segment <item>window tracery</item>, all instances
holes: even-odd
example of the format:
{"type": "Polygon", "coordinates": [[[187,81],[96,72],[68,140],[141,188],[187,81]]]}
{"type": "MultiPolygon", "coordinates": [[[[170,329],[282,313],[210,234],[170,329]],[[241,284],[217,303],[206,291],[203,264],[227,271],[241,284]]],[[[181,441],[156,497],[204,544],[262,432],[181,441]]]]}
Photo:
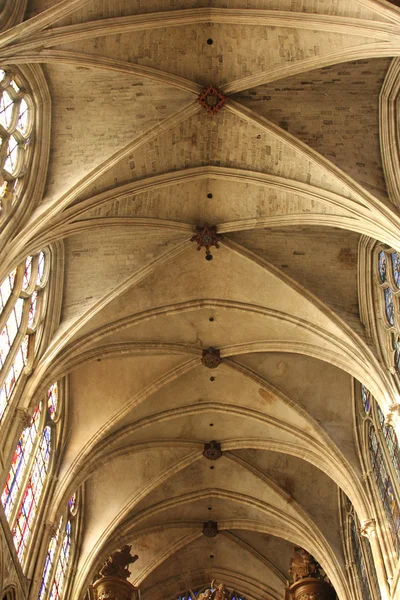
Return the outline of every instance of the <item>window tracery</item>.
{"type": "Polygon", "coordinates": [[[348,498],[342,493],[342,505],[344,512],[344,529],[347,543],[344,544],[345,553],[349,564],[354,565],[354,577],[357,596],[361,600],[381,600],[381,596],[380,589],[369,540],[365,537],[361,535],[361,530],[359,521],[352,504],[348,498]]]}
{"type": "Polygon", "coordinates": [[[379,245],[376,250],[375,258],[376,270],[375,280],[378,291],[377,300],[380,316],[380,336],[382,349],[388,368],[395,373],[400,381],[400,254],[392,249],[379,245]]]}
{"type": "MultiPolygon", "coordinates": [[[[5,514],[11,529],[14,543],[19,560],[23,565],[26,556],[26,552],[35,524],[35,518],[38,512],[46,485],[47,477],[50,467],[54,443],[55,425],[48,403],[41,401],[35,411],[28,426],[23,430],[16,447],[9,472],[7,476],[1,499],[5,514]]],[[[53,396],[57,384],[53,384],[50,389],[53,396]]]]}
{"type": "Polygon", "coordinates": [[[365,386],[361,386],[362,412],[363,425],[362,429],[363,439],[362,445],[369,458],[370,467],[373,474],[373,482],[381,503],[392,542],[397,555],[400,556],[400,497],[399,493],[400,481],[400,449],[397,436],[392,426],[385,423],[384,416],[377,403],[365,386]]]}
{"type": "Polygon", "coordinates": [[[79,502],[77,494],[75,492],[68,502],[66,509],[60,519],[58,527],[56,531],[50,540],[46,556],[41,583],[38,596],[38,600],[44,600],[48,598],[51,600],[61,600],[65,590],[66,577],[69,569],[73,552],[73,543],[76,538],[77,522],[77,517],[79,506],[79,502]]]}
{"type": "Polygon", "coordinates": [[[24,175],[30,159],[34,114],[32,108],[32,101],[25,89],[20,77],[8,70],[0,70],[0,221],[9,214],[11,210],[21,197],[24,175]]]}
{"type": "Polygon", "coordinates": [[[30,256],[7,276],[0,286],[0,398],[0,422],[3,417],[18,381],[25,368],[29,369],[32,365],[46,310],[47,296],[48,268],[46,251],[41,251],[40,253],[30,256]]]}

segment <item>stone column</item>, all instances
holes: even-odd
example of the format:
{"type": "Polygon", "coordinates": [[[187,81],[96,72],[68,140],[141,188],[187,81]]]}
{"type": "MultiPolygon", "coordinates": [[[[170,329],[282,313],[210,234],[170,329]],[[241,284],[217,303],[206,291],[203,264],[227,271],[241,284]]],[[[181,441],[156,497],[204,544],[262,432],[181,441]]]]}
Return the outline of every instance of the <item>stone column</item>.
{"type": "Polygon", "coordinates": [[[327,582],[321,579],[311,577],[307,577],[297,581],[287,588],[286,593],[286,600],[336,600],[336,593],[333,587],[327,582]]]}
{"type": "Polygon", "coordinates": [[[94,598],[97,600],[138,600],[139,597],[137,588],[136,588],[128,581],[118,577],[108,576],[98,579],[93,585],[94,598]]]}

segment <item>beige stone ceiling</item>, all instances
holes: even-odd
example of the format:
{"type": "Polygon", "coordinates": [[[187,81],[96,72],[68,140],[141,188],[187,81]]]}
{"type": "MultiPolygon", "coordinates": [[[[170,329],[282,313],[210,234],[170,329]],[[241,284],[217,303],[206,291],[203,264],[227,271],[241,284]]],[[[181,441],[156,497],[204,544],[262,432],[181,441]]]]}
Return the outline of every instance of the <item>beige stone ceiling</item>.
{"type": "Polygon", "coordinates": [[[7,254],[4,269],[32,249],[64,239],[65,268],[61,322],[28,385],[26,404],[53,379],[69,374],[68,435],[51,514],[85,480],[85,528],[73,597],[81,597],[103,559],[123,543],[130,542],[140,559],[133,565],[131,580],[141,588],[143,600],[168,599],[217,577],[250,600],[282,600],[292,543],[303,545],[322,563],[342,600],[349,596],[340,535],[338,485],[350,496],[362,519],[369,515],[353,434],[353,376],[367,385],[385,407],[392,383],[379,364],[360,321],[357,291],[359,236],[369,235],[400,249],[398,212],[388,196],[379,141],[379,94],[392,58],[400,55],[400,10],[381,0],[28,0],[25,22],[0,37],[2,64],[42,66],[51,99],[50,157],[44,193],[7,254]],[[196,224],[214,223],[225,238],[209,263],[189,240],[196,224]],[[197,95],[211,82],[229,95],[225,108],[213,117],[200,108],[197,95]],[[210,346],[220,347],[223,363],[212,372],[201,365],[201,352],[210,346]],[[222,443],[223,457],[213,464],[202,456],[203,444],[213,439],[222,443]],[[211,540],[202,535],[203,521],[216,520],[221,533],[211,540]]]}

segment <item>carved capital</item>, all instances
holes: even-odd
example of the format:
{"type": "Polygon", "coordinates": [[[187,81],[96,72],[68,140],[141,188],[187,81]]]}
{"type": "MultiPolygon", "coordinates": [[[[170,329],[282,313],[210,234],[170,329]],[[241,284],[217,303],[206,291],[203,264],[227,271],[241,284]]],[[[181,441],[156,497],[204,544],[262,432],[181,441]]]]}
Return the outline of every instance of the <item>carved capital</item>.
{"type": "Polygon", "coordinates": [[[24,429],[30,426],[32,421],[32,417],[28,412],[27,410],[22,409],[18,409],[16,412],[17,418],[20,425],[23,429],[24,429]]]}
{"type": "Polygon", "coordinates": [[[398,403],[394,403],[396,404],[393,404],[389,407],[389,411],[387,415],[385,420],[386,424],[391,426],[395,428],[397,423],[399,422],[400,416],[400,404],[398,403]]]}
{"type": "Polygon", "coordinates": [[[364,537],[365,537],[369,539],[374,536],[375,536],[376,532],[376,523],[374,519],[364,521],[361,525],[360,530],[360,534],[364,537]]]}

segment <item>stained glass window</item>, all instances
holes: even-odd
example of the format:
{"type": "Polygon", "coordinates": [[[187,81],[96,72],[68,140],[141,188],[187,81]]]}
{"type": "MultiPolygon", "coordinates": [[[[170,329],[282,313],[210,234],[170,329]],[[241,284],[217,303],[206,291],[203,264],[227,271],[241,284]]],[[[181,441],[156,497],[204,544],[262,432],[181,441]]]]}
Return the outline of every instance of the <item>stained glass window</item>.
{"type": "Polygon", "coordinates": [[[50,600],[61,600],[65,587],[67,574],[72,552],[76,526],[77,502],[77,495],[76,493],[69,499],[65,514],[65,526],[62,531],[61,525],[64,521],[62,516],[59,528],[50,541],[44,567],[41,585],[39,592],[38,600],[45,600],[46,597],[50,600]],[[60,531],[63,533],[60,538],[60,531]]]}
{"type": "Polygon", "coordinates": [[[370,592],[368,576],[366,567],[365,562],[362,551],[358,532],[356,526],[355,519],[351,517],[351,541],[354,563],[356,568],[358,581],[359,583],[361,594],[363,600],[373,600],[370,592]]]}
{"type": "Polygon", "coordinates": [[[29,356],[33,357],[36,345],[36,338],[45,313],[46,305],[45,300],[46,296],[45,291],[47,276],[46,255],[43,251],[36,255],[28,256],[25,262],[12,271],[6,279],[0,284],[0,305],[3,327],[0,333],[0,422],[5,412],[18,380],[29,361],[29,356]]]}
{"type": "MultiPolygon", "coordinates": [[[[400,328],[398,322],[400,325],[400,253],[389,248],[384,248],[378,246],[377,255],[377,274],[376,279],[378,291],[378,299],[381,305],[384,316],[384,328],[378,328],[379,332],[378,338],[383,352],[386,356],[387,365],[394,368],[400,380],[400,328]],[[381,343],[382,336],[387,339],[381,343]]],[[[377,321],[380,326],[382,321],[377,321]]]]}
{"type": "Polygon", "coordinates": [[[24,429],[19,440],[13,457],[11,466],[6,481],[1,500],[7,519],[9,519],[16,502],[17,495],[24,477],[38,433],[38,429],[41,413],[41,405],[39,405],[35,411],[30,425],[24,429]]]}
{"type": "Polygon", "coordinates": [[[381,600],[381,594],[370,543],[367,537],[361,535],[360,528],[360,524],[351,501],[342,492],[342,505],[346,513],[345,517],[348,525],[347,530],[352,555],[348,556],[347,546],[344,547],[346,558],[350,564],[354,564],[355,572],[355,577],[357,581],[360,600],[381,600]]]}
{"type": "Polygon", "coordinates": [[[392,481],[385,463],[384,455],[374,425],[371,423],[369,428],[368,443],[372,467],[379,492],[387,519],[393,543],[398,554],[400,550],[400,508],[397,501],[392,481]]]}
{"type": "Polygon", "coordinates": [[[50,596],[50,600],[60,600],[62,596],[63,588],[68,565],[71,546],[71,522],[68,521],[65,529],[63,541],[55,572],[54,580],[50,596]]]}
{"type": "MultiPolygon", "coordinates": [[[[23,431],[17,445],[3,491],[1,501],[12,532],[14,543],[19,560],[23,564],[30,537],[33,530],[35,519],[44,490],[49,469],[52,444],[52,430],[54,426],[48,403],[40,403],[34,413],[30,423],[23,431]]],[[[58,396],[57,384],[53,384],[48,392],[46,400],[52,395],[58,396]]]]}
{"type": "Polygon", "coordinates": [[[395,252],[391,253],[392,267],[393,278],[396,285],[400,290],[400,257],[399,253],[395,252]]]}
{"type": "Polygon", "coordinates": [[[30,107],[31,103],[30,97],[25,91],[23,86],[16,83],[14,74],[9,71],[1,71],[4,75],[0,82],[0,142],[2,149],[0,156],[0,180],[1,184],[0,203],[0,220],[8,215],[21,197],[23,178],[28,166],[29,156],[28,148],[33,124],[33,112],[30,107]]]}
{"type": "Polygon", "coordinates": [[[43,571],[42,579],[39,592],[38,600],[43,600],[46,595],[48,588],[49,580],[53,566],[56,551],[58,546],[58,542],[60,534],[63,519],[61,516],[58,528],[55,534],[51,538],[46,556],[45,563],[43,571]]]}
{"type": "Polygon", "coordinates": [[[378,260],[379,260],[378,266],[379,268],[379,274],[381,282],[384,283],[386,280],[386,274],[387,268],[386,255],[384,251],[380,251],[378,260]]]}

